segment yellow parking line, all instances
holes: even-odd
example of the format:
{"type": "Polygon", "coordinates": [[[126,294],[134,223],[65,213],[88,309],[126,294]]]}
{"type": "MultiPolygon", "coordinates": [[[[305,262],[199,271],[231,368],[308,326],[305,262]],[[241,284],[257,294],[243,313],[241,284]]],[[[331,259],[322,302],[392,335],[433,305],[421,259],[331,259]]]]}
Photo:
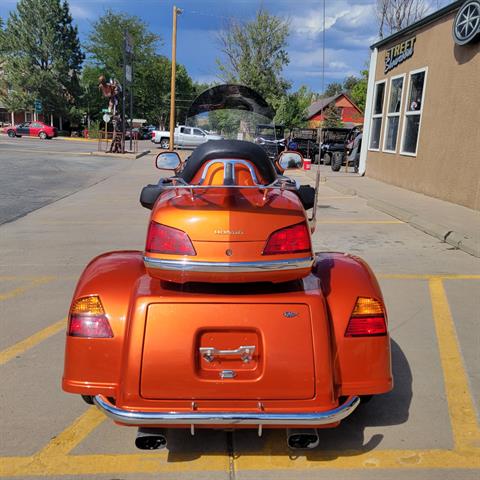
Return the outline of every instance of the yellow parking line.
{"type": "Polygon", "coordinates": [[[377,277],[385,279],[395,279],[406,280],[410,279],[427,280],[433,279],[454,280],[480,280],[480,275],[473,274],[469,275],[457,274],[383,274],[379,273],[381,274],[377,274],[377,277]]]}
{"type": "Polygon", "coordinates": [[[98,426],[107,418],[95,407],[93,406],[79,417],[66,429],[49,442],[45,447],[35,455],[44,459],[61,455],[66,455],[72,450],[98,426]]]}
{"type": "MultiPolygon", "coordinates": [[[[380,450],[368,452],[348,451],[331,451],[313,450],[306,455],[300,452],[293,455],[289,450],[277,449],[273,451],[261,451],[253,453],[235,453],[235,471],[254,470],[299,470],[338,469],[342,470],[361,469],[375,470],[384,469],[422,470],[429,469],[453,469],[472,470],[480,468],[480,449],[473,449],[466,451],[440,450],[380,450]]],[[[89,475],[143,473],[171,473],[207,471],[216,472],[229,470],[229,456],[223,452],[190,457],[189,452],[176,452],[172,454],[166,452],[156,453],[151,452],[142,454],[76,455],[63,455],[56,457],[4,457],[0,463],[0,477],[16,476],[21,477],[39,475],[43,476],[66,475],[89,475]]]]}
{"type": "Polygon", "coordinates": [[[317,220],[317,224],[404,224],[405,222],[398,220],[317,220]]]}
{"type": "Polygon", "coordinates": [[[429,286],[432,304],[433,317],[436,330],[440,356],[442,365],[446,393],[455,446],[458,449],[472,447],[474,441],[480,440],[480,432],[477,422],[474,404],[472,398],[466,373],[458,343],[456,332],[445,290],[441,279],[432,277],[429,281],[429,286]]]}
{"type": "MultiPolygon", "coordinates": [[[[26,285],[16,288],[4,293],[0,293],[0,302],[14,297],[25,292],[26,291],[37,286],[53,281],[56,277],[47,276],[49,277],[39,277],[29,281],[30,282],[26,285]]],[[[13,279],[13,277],[10,278],[13,279]]]]}
{"type": "Polygon", "coordinates": [[[15,357],[22,354],[29,349],[33,347],[64,329],[66,325],[66,318],[65,318],[49,326],[27,338],[0,352],[0,365],[3,365],[15,357]]]}

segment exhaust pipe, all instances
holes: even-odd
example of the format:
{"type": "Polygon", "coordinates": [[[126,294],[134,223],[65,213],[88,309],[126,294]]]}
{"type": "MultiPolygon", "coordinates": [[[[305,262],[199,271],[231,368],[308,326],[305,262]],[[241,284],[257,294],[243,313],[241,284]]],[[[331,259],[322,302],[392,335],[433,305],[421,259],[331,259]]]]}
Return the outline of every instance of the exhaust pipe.
{"type": "Polygon", "coordinates": [[[311,449],[316,448],[319,444],[319,438],[318,434],[317,429],[287,429],[287,444],[290,449],[311,449]]]}
{"type": "Polygon", "coordinates": [[[142,450],[151,450],[162,449],[166,448],[167,444],[166,429],[144,428],[139,428],[137,434],[135,441],[135,446],[142,450]]]}

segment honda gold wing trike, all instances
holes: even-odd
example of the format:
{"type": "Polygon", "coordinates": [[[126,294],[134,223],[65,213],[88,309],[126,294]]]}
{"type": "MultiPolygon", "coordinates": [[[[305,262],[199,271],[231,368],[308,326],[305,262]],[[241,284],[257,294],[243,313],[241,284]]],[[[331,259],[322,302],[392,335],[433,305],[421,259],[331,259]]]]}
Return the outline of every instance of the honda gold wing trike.
{"type": "Polygon", "coordinates": [[[175,152],[159,153],[155,165],[170,174],[142,190],[141,204],[151,210],[144,251],[107,252],[92,260],[81,275],[71,303],[67,333],[63,390],[83,396],[119,425],[138,427],[136,445],[144,450],[166,447],[169,429],[182,428],[194,433],[199,429],[255,429],[260,436],[265,428],[284,428],[290,448],[312,448],[319,444],[319,429],[335,427],[355,410],[362,400],[392,390],[390,344],[384,300],[375,276],[365,262],[351,254],[313,251],[311,236],[314,228],[318,186],[300,185],[288,176],[289,170],[302,168],[303,157],[297,152],[281,152],[274,165],[260,145],[240,140],[209,141],[196,148],[185,163],[175,152]]]}

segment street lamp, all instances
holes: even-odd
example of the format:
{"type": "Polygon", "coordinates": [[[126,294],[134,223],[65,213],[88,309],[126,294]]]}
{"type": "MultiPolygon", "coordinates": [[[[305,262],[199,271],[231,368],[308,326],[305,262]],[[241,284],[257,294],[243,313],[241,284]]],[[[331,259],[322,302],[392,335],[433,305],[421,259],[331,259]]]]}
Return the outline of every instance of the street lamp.
{"type": "Polygon", "coordinates": [[[175,91],[176,69],[176,41],[177,19],[177,15],[180,15],[183,11],[175,6],[173,8],[173,18],[172,41],[172,47],[171,70],[171,88],[170,111],[170,133],[169,150],[172,151],[174,150],[174,141],[175,119],[175,91]]]}

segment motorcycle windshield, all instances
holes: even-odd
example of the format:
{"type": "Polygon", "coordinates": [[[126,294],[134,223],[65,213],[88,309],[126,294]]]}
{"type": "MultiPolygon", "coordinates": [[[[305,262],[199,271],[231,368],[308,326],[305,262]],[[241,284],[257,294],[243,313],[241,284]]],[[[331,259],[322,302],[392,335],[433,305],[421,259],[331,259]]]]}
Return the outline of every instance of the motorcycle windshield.
{"type": "Polygon", "coordinates": [[[262,144],[265,139],[277,141],[284,138],[284,128],[274,124],[275,111],[260,94],[246,86],[233,84],[224,84],[215,86],[201,93],[192,103],[187,113],[187,125],[198,127],[211,134],[215,134],[227,139],[240,139],[262,144]]]}

